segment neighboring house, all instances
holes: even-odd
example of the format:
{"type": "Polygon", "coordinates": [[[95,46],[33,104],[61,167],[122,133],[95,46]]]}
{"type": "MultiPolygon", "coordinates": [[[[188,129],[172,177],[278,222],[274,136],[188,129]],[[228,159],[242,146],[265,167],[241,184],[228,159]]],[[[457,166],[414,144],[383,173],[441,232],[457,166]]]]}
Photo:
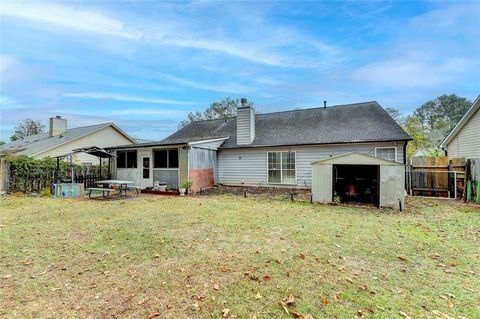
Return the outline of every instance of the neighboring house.
{"type": "MultiPolygon", "coordinates": [[[[67,129],[67,120],[57,116],[49,119],[49,132],[28,136],[23,139],[17,140],[0,146],[0,156],[8,155],[17,156],[25,155],[31,157],[39,159],[49,156],[52,157],[69,154],[76,149],[94,146],[102,148],[118,145],[133,144],[137,142],[129,136],[113,123],[106,123],[95,125],[67,129]]],[[[98,158],[84,153],[78,153],[73,156],[76,163],[87,163],[98,164],[98,158]]]]}
{"type": "MultiPolygon", "coordinates": [[[[117,153],[116,174],[117,178],[134,180],[143,187],[152,186],[156,181],[176,187],[187,178],[192,180],[194,191],[216,184],[250,186],[274,186],[296,188],[310,188],[312,184],[312,162],[348,153],[355,152],[405,164],[406,156],[406,144],[411,138],[389,115],[377,102],[370,102],[260,114],[255,114],[254,109],[246,103],[246,99],[242,99],[242,106],[237,109],[237,117],[202,121],[191,123],[163,140],[158,142],[122,146],[111,148],[117,153]]],[[[379,181],[378,170],[364,170],[363,175],[375,183],[379,181]]],[[[345,174],[355,175],[362,168],[345,169],[345,174]]]]}
{"type": "Polygon", "coordinates": [[[450,158],[480,158],[480,97],[479,95],[470,108],[455,127],[448,135],[441,144],[441,148],[446,151],[446,155],[450,158]]]}
{"type": "Polygon", "coordinates": [[[412,158],[417,157],[423,157],[434,156],[438,153],[442,154],[440,150],[437,148],[431,147],[433,148],[417,148],[414,153],[413,152],[412,158]]]}

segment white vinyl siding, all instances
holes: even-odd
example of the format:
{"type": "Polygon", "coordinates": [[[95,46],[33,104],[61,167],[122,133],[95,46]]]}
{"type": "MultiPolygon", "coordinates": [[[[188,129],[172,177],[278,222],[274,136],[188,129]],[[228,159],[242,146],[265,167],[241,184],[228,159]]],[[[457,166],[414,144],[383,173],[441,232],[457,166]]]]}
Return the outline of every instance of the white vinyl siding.
{"type": "Polygon", "coordinates": [[[250,144],[254,140],[255,136],[255,113],[252,107],[243,107],[242,108],[238,108],[237,113],[237,144],[241,145],[250,144]]]}
{"type": "Polygon", "coordinates": [[[451,141],[447,147],[448,156],[451,158],[461,157],[470,158],[480,158],[480,108],[475,113],[462,128],[451,141]]]}
{"type": "Polygon", "coordinates": [[[296,179],[296,186],[307,188],[311,186],[312,176],[312,162],[324,159],[333,156],[339,155],[350,152],[358,152],[373,156],[375,156],[375,147],[397,147],[397,162],[403,163],[403,148],[404,142],[399,142],[395,144],[391,142],[372,143],[366,143],[327,145],[311,146],[279,147],[224,149],[218,150],[218,182],[222,184],[241,185],[269,185],[268,180],[268,159],[265,153],[279,151],[294,151],[296,155],[295,159],[296,179]]]}

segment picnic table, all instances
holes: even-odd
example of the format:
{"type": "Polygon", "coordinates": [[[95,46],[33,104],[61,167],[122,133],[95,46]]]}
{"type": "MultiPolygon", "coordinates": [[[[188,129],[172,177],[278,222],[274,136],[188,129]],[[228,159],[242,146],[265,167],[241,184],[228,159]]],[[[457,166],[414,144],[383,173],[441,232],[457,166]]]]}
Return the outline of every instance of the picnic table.
{"type": "MultiPolygon", "coordinates": [[[[104,186],[100,187],[96,187],[88,188],[89,194],[89,198],[93,198],[91,196],[92,192],[102,192],[102,196],[104,197],[108,197],[111,192],[115,191],[114,189],[110,188],[113,184],[114,185],[118,186],[119,195],[121,198],[122,194],[122,191],[124,191],[124,197],[127,197],[127,190],[133,186],[128,186],[134,184],[134,182],[133,181],[121,180],[102,180],[94,182],[98,185],[99,184],[104,186]],[[106,188],[105,185],[109,185],[106,188]]],[[[134,187],[137,191],[138,193],[138,188],[134,187]]]]}

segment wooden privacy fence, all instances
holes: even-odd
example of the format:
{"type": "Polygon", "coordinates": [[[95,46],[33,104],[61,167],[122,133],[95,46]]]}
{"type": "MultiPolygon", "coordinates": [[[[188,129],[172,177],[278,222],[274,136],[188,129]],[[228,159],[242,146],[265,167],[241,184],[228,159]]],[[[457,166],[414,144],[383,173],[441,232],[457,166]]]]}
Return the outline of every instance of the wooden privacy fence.
{"type": "Polygon", "coordinates": [[[465,160],[461,158],[448,159],[448,157],[416,157],[411,159],[411,165],[407,172],[406,181],[407,179],[407,189],[412,196],[430,196],[454,198],[462,198],[464,194],[465,176],[465,160]]]}

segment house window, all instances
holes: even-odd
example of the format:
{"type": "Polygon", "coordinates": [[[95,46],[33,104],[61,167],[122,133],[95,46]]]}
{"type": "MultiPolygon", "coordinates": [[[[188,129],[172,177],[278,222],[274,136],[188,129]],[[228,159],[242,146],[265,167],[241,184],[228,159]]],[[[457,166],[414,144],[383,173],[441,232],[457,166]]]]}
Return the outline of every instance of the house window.
{"type": "Polygon", "coordinates": [[[117,151],[117,158],[116,162],[117,164],[117,168],[137,168],[137,151],[135,150],[133,151],[117,151]]]}
{"type": "Polygon", "coordinates": [[[375,155],[378,159],[379,158],[392,161],[397,161],[397,154],[396,147],[378,147],[376,148],[375,149],[375,155]]]}
{"type": "Polygon", "coordinates": [[[295,184],[296,180],[296,156],[295,152],[268,152],[268,183],[289,184],[295,184]]]}
{"type": "Polygon", "coordinates": [[[154,168],[179,168],[178,149],[170,149],[168,150],[157,150],[153,151],[154,157],[154,168]]]}

